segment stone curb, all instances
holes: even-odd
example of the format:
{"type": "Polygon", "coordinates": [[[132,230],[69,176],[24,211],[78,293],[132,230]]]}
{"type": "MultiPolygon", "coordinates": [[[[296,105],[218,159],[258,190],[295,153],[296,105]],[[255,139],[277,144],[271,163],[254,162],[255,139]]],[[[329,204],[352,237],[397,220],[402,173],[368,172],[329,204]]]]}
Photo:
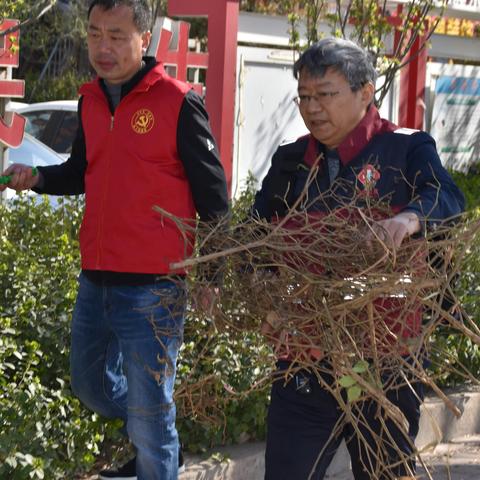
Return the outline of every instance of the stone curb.
{"type": "MultiPolygon", "coordinates": [[[[420,430],[417,440],[417,447],[422,451],[456,438],[480,433],[480,390],[471,390],[449,393],[448,397],[461,412],[461,416],[458,420],[442,400],[436,397],[428,397],[423,404],[420,425],[420,430]]],[[[264,474],[264,458],[265,444],[260,442],[218,448],[213,451],[217,460],[211,459],[205,460],[197,456],[186,455],[186,472],[179,476],[179,480],[263,480],[264,474]]],[[[326,478],[347,479],[352,478],[350,471],[348,452],[343,442],[329,468],[326,478]]]]}

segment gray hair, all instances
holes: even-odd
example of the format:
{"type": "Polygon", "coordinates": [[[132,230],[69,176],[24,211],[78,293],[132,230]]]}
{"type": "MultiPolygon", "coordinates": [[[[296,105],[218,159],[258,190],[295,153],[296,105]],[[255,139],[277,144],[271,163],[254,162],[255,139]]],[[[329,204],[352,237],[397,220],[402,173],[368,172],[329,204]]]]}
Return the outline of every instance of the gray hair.
{"type": "Polygon", "coordinates": [[[369,54],[363,49],[352,41],[333,37],[331,38],[325,38],[317,42],[304,51],[298,60],[294,63],[294,75],[297,80],[299,73],[305,69],[309,75],[323,77],[329,67],[344,75],[350,86],[352,91],[356,91],[369,82],[375,85],[377,74],[369,54]]]}

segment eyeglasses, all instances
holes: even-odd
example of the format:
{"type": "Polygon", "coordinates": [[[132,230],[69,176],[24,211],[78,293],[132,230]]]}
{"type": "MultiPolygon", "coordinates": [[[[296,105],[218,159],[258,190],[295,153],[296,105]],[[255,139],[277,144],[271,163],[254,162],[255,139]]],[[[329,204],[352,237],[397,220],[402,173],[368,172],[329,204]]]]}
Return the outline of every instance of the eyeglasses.
{"type": "Polygon", "coordinates": [[[296,96],[293,100],[297,106],[302,107],[309,105],[312,100],[316,103],[321,105],[326,106],[331,103],[334,98],[341,92],[339,91],[326,91],[324,92],[319,92],[314,95],[303,95],[296,96]]]}

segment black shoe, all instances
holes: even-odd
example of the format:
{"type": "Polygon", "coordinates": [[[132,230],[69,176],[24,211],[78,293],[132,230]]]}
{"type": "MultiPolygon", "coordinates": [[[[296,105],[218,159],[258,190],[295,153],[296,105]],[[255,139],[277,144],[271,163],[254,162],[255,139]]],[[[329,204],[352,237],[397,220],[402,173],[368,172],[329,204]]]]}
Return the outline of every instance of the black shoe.
{"type": "Polygon", "coordinates": [[[137,480],[136,469],[136,457],[135,457],[118,469],[114,470],[104,470],[99,473],[99,480],[137,480]]]}
{"type": "Polygon", "coordinates": [[[178,473],[184,473],[185,471],[184,457],[183,454],[181,447],[179,447],[178,458],[179,465],[178,469],[178,473]]]}
{"type": "MultiPolygon", "coordinates": [[[[136,471],[136,457],[135,457],[117,470],[104,470],[100,472],[99,476],[99,480],[137,480],[136,471]]],[[[181,448],[179,448],[178,461],[179,459],[178,474],[185,472],[185,467],[183,454],[181,448]]]]}

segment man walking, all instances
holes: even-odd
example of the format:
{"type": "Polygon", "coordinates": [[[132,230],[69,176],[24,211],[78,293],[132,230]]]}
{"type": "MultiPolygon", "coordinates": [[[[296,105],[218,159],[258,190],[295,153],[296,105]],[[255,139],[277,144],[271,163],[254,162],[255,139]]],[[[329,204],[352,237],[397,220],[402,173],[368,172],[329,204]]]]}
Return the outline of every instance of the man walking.
{"type": "MultiPolygon", "coordinates": [[[[271,166],[255,199],[251,214],[272,223],[287,215],[291,208],[305,210],[308,215],[320,217],[331,212],[341,212],[343,207],[355,201],[359,208],[367,209],[367,200],[384,199],[392,212],[391,216],[379,219],[372,227],[376,236],[394,249],[398,248],[412,236],[445,220],[460,214],[464,207],[464,197],[441,164],[432,138],[424,132],[402,129],[380,117],[374,103],[376,73],[367,52],[352,42],[336,38],[325,38],[309,47],[294,64],[294,74],[298,81],[297,105],[310,134],[290,144],[280,146],[272,159],[271,166]],[[320,158],[318,171],[314,168],[320,158]]],[[[400,428],[385,415],[374,401],[359,402],[354,420],[346,421],[339,402],[324,385],[332,385],[333,378],[323,372],[330,370],[328,351],[323,356],[318,349],[305,352],[319,369],[303,368],[287,382],[285,374],[295,360],[288,355],[278,361],[279,379],[273,384],[267,422],[266,470],[265,480],[322,480],[341,441],[345,438],[351,458],[353,474],[356,480],[413,480],[415,469],[414,441],[418,432],[423,385],[417,381],[399,386],[391,372],[382,378],[385,397],[402,412],[408,425],[404,430],[400,428]]],[[[421,311],[412,307],[412,312],[399,319],[399,302],[383,298],[372,302],[372,309],[381,320],[376,327],[393,333],[404,342],[421,335],[421,311]]],[[[390,341],[384,344],[376,340],[387,356],[395,347],[390,341]]],[[[423,358],[412,358],[405,353],[404,362],[421,362],[423,358]]],[[[373,237],[371,233],[365,237],[366,248],[373,237]]],[[[307,339],[310,332],[301,332],[307,339]]],[[[401,346],[395,346],[402,356],[401,346]]]]}
{"type": "Polygon", "coordinates": [[[71,369],[72,389],[85,405],[104,416],[122,418],[129,437],[137,451],[136,460],[119,472],[103,472],[99,478],[127,478],[143,480],[175,480],[178,475],[178,444],[173,396],[177,355],[182,341],[185,304],[184,271],[172,271],[170,265],[192,254],[194,239],[188,229],[184,232],[170,219],[161,216],[151,208],[155,205],[192,225],[197,213],[202,221],[216,222],[228,213],[226,181],[202,101],[187,85],[167,76],[162,66],[152,58],[142,56],[150,41],[148,4],[146,0],[93,0],[88,11],[87,43],[90,62],[99,77],[81,87],[79,105],[79,128],[73,144],[71,157],[62,165],[38,168],[38,174],[33,176],[30,168],[20,164],[11,165],[4,173],[13,177],[7,186],[17,190],[32,189],[40,193],[65,195],[85,193],[86,206],[80,234],[82,270],[72,324],[71,369]]]}

